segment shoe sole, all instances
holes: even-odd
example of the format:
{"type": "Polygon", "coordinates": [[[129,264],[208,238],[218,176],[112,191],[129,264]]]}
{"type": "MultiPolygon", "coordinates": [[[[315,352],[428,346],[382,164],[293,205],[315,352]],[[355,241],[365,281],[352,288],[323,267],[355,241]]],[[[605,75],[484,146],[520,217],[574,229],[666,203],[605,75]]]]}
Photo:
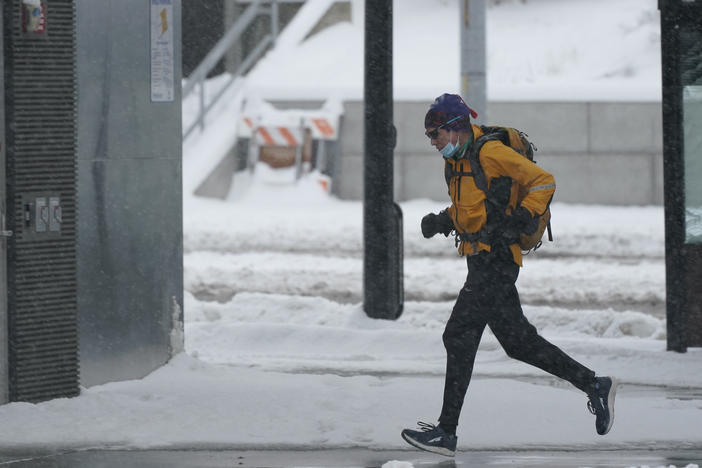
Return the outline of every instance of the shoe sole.
{"type": "Polygon", "coordinates": [[[456,452],[449,449],[440,447],[430,446],[425,445],[410,438],[403,433],[401,435],[404,440],[411,445],[421,450],[429,452],[438,454],[449,457],[454,457],[456,452]]]}
{"type": "Polygon", "coordinates": [[[613,425],[614,419],[614,403],[617,389],[618,381],[614,378],[610,377],[611,381],[611,386],[610,390],[608,394],[608,406],[610,413],[610,418],[609,423],[605,431],[600,435],[606,435],[610,430],[613,425]]]}

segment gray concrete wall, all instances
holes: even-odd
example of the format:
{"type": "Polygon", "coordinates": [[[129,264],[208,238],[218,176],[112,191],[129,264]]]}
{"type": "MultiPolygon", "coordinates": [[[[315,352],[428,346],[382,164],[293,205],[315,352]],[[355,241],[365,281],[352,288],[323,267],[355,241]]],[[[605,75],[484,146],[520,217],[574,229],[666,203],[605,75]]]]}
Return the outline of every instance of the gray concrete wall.
{"type": "Polygon", "coordinates": [[[169,359],[169,335],[172,325],[172,311],[182,305],[183,283],[182,270],[182,152],[181,129],[180,0],[173,1],[174,17],[170,27],[174,29],[176,94],[172,102],[151,102],[150,73],[150,2],[141,0],[77,0],[78,90],[79,94],[77,171],[78,175],[78,298],[81,384],[87,386],[109,381],[141,378],[169,359]]]}
{"type": "MultiPolygon", "coordinates": [[[[627,205],[663,204],[662,147],[662,118],[660,103],[600,103],[488,102],[488,123],[515,127],[527,133],[538,149],[535,158],[538,164],[554,174],[558,186],[554,200],[559,202],[627,205]]],[[[430,102],[399,102],[395,104],[394,117],[398,138],[395,154],[395,195],[397,200],[424,198],[446,200],[446,187],[443,178],[441,157],[430,145],[424,134],[423,119],[430,102]]],[[[363,192],[363,102],[345,102],[341,131],[341,150],[334,181],[336,194],[344,199],[361,199],[363,192]]]]}

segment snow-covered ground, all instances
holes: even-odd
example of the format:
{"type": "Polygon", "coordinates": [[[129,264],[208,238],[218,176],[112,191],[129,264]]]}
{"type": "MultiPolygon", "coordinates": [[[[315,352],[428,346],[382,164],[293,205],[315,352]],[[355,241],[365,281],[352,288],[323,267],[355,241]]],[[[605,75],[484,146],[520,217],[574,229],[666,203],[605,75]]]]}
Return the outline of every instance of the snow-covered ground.
{"type": "MultiPolygon", "coordinates": [[[[403,203],[406,300],[402,316],[396,322],[366,318],[362,305],[362,204],[329,198],[311,173],[296,184],[280,182],[281,177],[260,165],[253,176],[238,174],[229,200],[202,200],[191,195],[202,173],[201,161],[216,158],[231,142],[240,95],[214,113],[209,133],[189,139],[184,149],[185,313],[185,352],[143,379],[85,388],[79,397],[36,404],[14,403],[0,407],[0,447],[183,447],[314,448],[357,447],[406,449],[398,433],[420,419],[434,422],[440,411],[444,366],[441,332],[466,273],[465,260],[457,257],[450,238],[423,239],[418,222],[425,213],[445,208],[441,201],[415,200],[403,203]]],[[[665,291],[663,212],[661,207],[613,207],[558,204],[552,206],[555,241],[526,258],[518,285],[527,317],[554,343],[599,373],[617,376],[621,382],[615,427],[607,437],[596,436],[584,395],[538,370],[509,359],[488,330],[484,335],[458,432],[460,449],[659,449],[700,448],[702,440],[702,348],[679,354],[666,352],[665,291]]],[[[572,81],[594,84],[604,98],[627,95],[631,89],[660,89],[649,68],[656,60],[655,0],[522,0],[492,1],[488,13],[491,89],[522,87],[538,98],[541,89],[566,89],[572,81]],[[496,78],[495,70],[508,70],[498,52],[523,43],[534,49],[513,51],[519,57],[534,57],[534,65],[496,78]],[[567,20],[581,25],[582,36],[568,33],[567,20]],[[600,47],[628,50],[607,55],[600,47]],[[619,33],[632,39],[621,44],[619,33]]],[[[433,32],[444,34],[439,25],[456,22],[453,1],[432,0],[433,9],[420,9],[433,32]],[[429,14],[446,10],[446,17],[429,14]]],[[[419,56],[428,56],[442,49],[435,41],[423,41],[419,56]]],[[[446,76],[457,76],[456,61],[440,61],[446,76]]],[[[458,85],[439,81],[431,97],[458,85]]],[[[327,34],[339,34],[357,24],[330,28],[327,34]]],[[[193,118],[190,103],[184,103],[184,118],[193,118]]],[[[339,54],[353,63],[354,55],[339,54]]],[[[403,1],[399,13],[411,3],[403,1]]]]}
{"type": "MultiPolygon", "coordinates": [[[[422,214],[444,207],[440,202],[420,200],[404,203],[407,299],[403,315],[396,322],[366,318],[360,303],[362,259],[362,203],[336,200],[325,195],[311,174],[297,184],[268,184],[266,170],[261,166],[243,199],[219,201],[188,197],[185,201],[185,322],[186,352],[144,379],[84,389],[80,397],[37,404],[15,403],[0,407],[0,419],[13,422],[0,427],[0,445],[151,447],[340,447],[405,448],[398,431],[420,419],[434,421],[440,410],[444,363],[441,331],[465,275],[464,259],[457,257],[449,239],[422,239],[418,226],[422,214]]],[[[617,403],[617,422],[608,437],[597,436],[583,394],[535,369],[507,358],[489,330],[483,338],[459,431],[459,446],[465,449],[546,448],[691,448],[702,444],[702,373],[702,349],[680,354],[665,352],[663,240],[663,213],[660,207],[614,207],[554,204],[555,241],[527,258],[519,283],[526,314],[547,338],[599,373],[616,375],[623,384],[617,403]]]]}

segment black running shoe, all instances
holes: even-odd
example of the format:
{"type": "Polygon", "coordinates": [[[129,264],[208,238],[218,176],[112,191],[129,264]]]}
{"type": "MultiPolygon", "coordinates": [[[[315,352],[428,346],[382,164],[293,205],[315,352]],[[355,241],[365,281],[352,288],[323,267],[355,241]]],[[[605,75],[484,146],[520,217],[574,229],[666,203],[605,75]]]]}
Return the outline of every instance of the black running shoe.
{"type": "Polygon", "coordinates": [[[401,434],[404,440],[413,446],[422,450],[451,457],[455,456],[455,452],[457,443],[457,437],[451,434],[447,434],[443,429],[437,426],[420,421],[418,424],[421,430],[413,430],[407,429],[403,430],[401,434]]]}
{"type": "Polygon", "coordinates": [[[607,434],[610,430],[614,421],[614,403],[617,387],[617,383],[616,379],[609,377],[596,377],[594,386],[592,391],[589,395],[588,408],[592,414],[596,415],[596,429],[598,434],[603,435],[607,434]]]}

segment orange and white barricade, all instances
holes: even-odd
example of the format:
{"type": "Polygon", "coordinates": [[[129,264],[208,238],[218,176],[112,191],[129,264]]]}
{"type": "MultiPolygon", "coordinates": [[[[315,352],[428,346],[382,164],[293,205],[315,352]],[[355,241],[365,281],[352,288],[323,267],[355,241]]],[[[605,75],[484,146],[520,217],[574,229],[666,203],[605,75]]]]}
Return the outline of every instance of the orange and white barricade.
{"type": "MultiPolygon", "coordinates": [[[[325,167],[327,155],[327,141],[338,141],[340,113],[323,109],[317,110],[278,110],[269,105],[263,107],[259,104],[258,108],[254,110],[245,109],[237,126],[237,137],[249,140],[249,154],[248,163],[251,170],[258,161],[264,162],[274,168],[295,167],[296,180],[300,177],[303,171],[311,168],[313,161],[316,168],[325,167]]],[[[330,179],[324,175],[322,184],[326,191],[330,191],[330,179]]]]}

